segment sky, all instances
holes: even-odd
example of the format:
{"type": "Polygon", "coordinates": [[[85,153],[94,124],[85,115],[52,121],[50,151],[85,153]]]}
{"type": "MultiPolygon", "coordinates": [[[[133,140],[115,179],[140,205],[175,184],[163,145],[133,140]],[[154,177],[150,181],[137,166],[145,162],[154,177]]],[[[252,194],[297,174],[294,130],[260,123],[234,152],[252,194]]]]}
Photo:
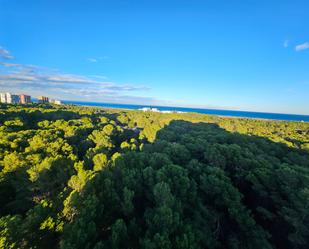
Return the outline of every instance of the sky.
{"type": "Polygon", "coordinates": [[[88,0],[0,0],[0,92],[27,93],[34,97],[43,95],[58,99],[131,104],[179,106],[299,114],[309,114],[309,1],[289,0],[255,0],[220,0],[204,1],[190,0],[186,1],[158,0],[149,1],[125,0],[102,1],[88,0]]]}

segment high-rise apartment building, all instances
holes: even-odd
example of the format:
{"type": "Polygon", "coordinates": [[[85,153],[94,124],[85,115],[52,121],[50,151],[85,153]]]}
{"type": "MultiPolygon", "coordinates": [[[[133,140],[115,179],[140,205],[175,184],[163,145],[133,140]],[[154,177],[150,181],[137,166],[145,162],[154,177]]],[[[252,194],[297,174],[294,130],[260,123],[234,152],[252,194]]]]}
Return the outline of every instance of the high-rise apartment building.
{"type": "Polygon", "coordinates": [[[0,102],[3,103],[7,103],[6,94],[7,93],[0,93],[0,102]]]}
{"type": "Polygon", "coordinates": [[[9,93],[1,93],[0,96],[1,103],[15,104],[20,103],[20,99],[19,95],[17,95],[9,93]]]}
{"type": "Polygon", "coordinates": [[[20,99],[19,95],[7,93],[7,103],[16,104],[20,103],[20,99]]]}
{"type": "Polygon", "coordinates": [[[44,96],[40,96],[38,99],[39,103],[48,103],[49,102],[49,98],[44,96]]]}
{"type": "Polygon", "coordinates": [[[23,94],[21,94],[20,97],[20,103],[22,104],[26,104],[31,103],[31,96],[23,94]]]}

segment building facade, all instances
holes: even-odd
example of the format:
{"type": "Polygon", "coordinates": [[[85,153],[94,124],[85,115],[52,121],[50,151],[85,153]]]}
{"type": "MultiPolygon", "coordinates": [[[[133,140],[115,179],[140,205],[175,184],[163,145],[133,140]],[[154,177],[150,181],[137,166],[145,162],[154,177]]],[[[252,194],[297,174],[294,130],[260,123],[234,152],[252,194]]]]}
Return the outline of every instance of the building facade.
{"type": "Polygon", "coordinates": [[[19,95],[17,95],[9,93],[1,93],[0,95],[0,99],[1,103],[16,104],[20,103],[20,99],[19,95]]]}
{"type": "Polygon", "coordinates": [[[10,93],[5,93],[6,97],[6,103],[11,104],[12,102],[12,94],[10,93]]]}
{"type": "Polygon", "coordinates": [[[59,100],[55,100],[55,102],[54,103],[58,105],[62,105],[62,102],[59,100]]]}
{"type": "Polygon", "coordinates": [[[20,97],[20,103],[22,104],[26,104],[31,103],[31,96],[23,94],[21,94],[20,97]]]}
{"type": "Polygon", "coordinates": [[[15,94],[10,94],[10,103],[12,104],[16,104],[20,103],[20,96],[15,94]]]}
{"type": "Polygon", "coordinates": [[[55,99],[50,99],[49,102],[50,103],[58,105],[61,105],[63,103],[59,100],[55,99]]]}
{"type": "Polygon", "coordinates": [[[38,99],[39,103],[49,103],[49,98],[44,96],[40,96],[38,99]]]}
{"type": "Polygon", "coordinates": [[[6,97],[6,93],[0,93],[0,102],[3,103],[7,103],[6,97]]]}

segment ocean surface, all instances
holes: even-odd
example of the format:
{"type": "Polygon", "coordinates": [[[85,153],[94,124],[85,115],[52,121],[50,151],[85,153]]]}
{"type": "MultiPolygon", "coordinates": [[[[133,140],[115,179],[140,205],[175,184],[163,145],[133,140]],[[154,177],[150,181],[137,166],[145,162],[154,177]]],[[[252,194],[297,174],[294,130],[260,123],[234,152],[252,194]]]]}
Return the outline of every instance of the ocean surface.
{"type": "Polygon", "coordinates": [[[277,120],[296,121],[300,121],[309,122],[309,115],[284,114],[276,113],[251,112],[247,111],[237,111],[229,110],[209,109],[191,108],[179,107],[156,106],[142,105],[118,104],[108,103],[90,102],[74,101],[61,101],[65,104],[70,104],[84,106],[102,107],[111,108],[129,109],[136,110],[146,107],[147,108],[155,108],[161,111],[165,111],[188,112],[192,112],[196,113],[216,115],[223,116],[240,117],[249,118],[266,119],[277,120]]]}

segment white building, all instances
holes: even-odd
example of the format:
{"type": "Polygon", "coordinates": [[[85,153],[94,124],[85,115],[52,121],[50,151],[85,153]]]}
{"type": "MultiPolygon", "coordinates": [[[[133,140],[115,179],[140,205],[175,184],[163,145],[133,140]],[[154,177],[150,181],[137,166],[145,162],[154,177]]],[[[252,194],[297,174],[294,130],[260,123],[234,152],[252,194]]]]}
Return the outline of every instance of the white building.
{"type": "Polygon", "coordinates": [[[20,99],[19,95],[17,95],[9,93],[1,93],[0,96],[1,103],[15,104],[20,103],[20,99]]]}
{"type": "Polygon", "coordinates": [[[62,105],[62,102],[59,100],[55,100],[55,102],[54,103],[58,105],[62,105]]]}
{"type": "Polygon", "coordinates": [[[7,101],[6,97],[6,93],[0,93],[0,102],[2,103],[6,103],[7,101]]]}
{"type": "Polygon", "coordinates": [[[10,93],[6,93],[6,103],[7,103],[11,104],[12,102],[12,94],[10,93]]]}
{"type": "Polygon", "coordinates": [[[138,109],[144,111],[145,112],[149,112],[147,111],[154,112],[160,112],[160,110],[156,108],[146,107],[142,107],[144,108],[138,109]]]}
{"type": "Polygon", "coordinates": [[[50,103],[58,105],[61,105],[63,103],[59,100],[54,99],[50,99],[49,102],[50,103]]]}
{"type": "Polygon", "coordinates": [[[12,94],[10,93],[6,93],[6,103],[13,104],[15,104],[20,103],[20,99],[19,95],[12,94]]]}

